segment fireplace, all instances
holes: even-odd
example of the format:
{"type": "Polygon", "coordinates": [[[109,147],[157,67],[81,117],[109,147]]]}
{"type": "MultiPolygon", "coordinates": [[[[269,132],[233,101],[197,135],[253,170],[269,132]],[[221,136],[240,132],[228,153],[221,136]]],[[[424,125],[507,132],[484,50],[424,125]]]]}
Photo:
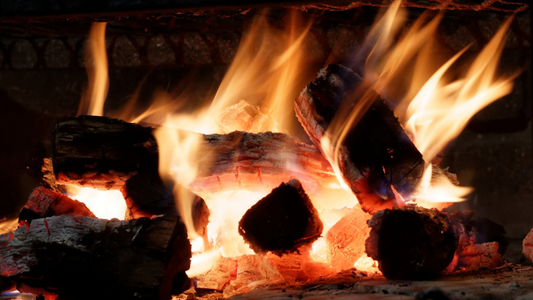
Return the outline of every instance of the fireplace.
{"type": "MultiPolygon", "coordinates": [[[[85,65],[94,66],[87,54],[92,21],[106,21],[105,42],[109,72],[109,87],[104,108],[104,115],[132,122],[149,107],[153,99],[179,98],[180,111],[192,112],[215,97],[239,54],[239,48],[257,22],[270,26],[273,32],[261,32],[258,36],[274,37],[265,47],[281,47],[285,40],[276,33],[294,30],[291,43],[297,42],[298,33],[306,32],[300,74],[282,89],[295,89],[287,97],[294,99],[308,83],[314,81],[319,70],[329,64],[341,64],[357,71],[362,66],[355,54],[363,48],[379,8],[391,6],[390,1],[362,1],[346,3],[278,3],[274,1],[250,5],[244,2],[221,4],[215,1],[136,3],[107,2],[98,9],[83,2],[42,4],[38,1],[22,6],[3,2],[0,14],[0,97],[5,109],[0,113],[8,146],[0,153],[5,163],[2,184],[6,197],[0,204],[5,232],[11,226],[34,189],[43,181],[42,162],[57,150],[57,134],[66,119],[79,115],[80,100],[90,93],[85,65]]],[[[431,54],[448,58],[470,45],[459,62],[472,61],[512,13],[516,13],[510,27],[498,68],[500,74],[512,74],[519,71],[510,93],[477,113],[458,137],[452,140],[439,155],[440,166],[456,174],[461,186],[471,186],[475,190],[465,200],[446,209],[447,213],[464,212],[455,219],[468,219],[471,210],[478,225],[477,244],[498,241],[500,249],[507,248],[503,258],[510,263],[501,264],[495,269],[452,273],[431,281],[403,281],[398,284],[383,278],[370,259],[357,262],[359,267],[330,271],[303,260],[287,246],[288,254],[269,254],[261,261],[247,248],[247,256],[237,257],[229,246],[224,257],[211,265],[211,275],[189,273],[192,281],[181,278],[165,285],[180,299],[195,297],[275,298],[280,297],[325,297],[329,294],[366,299],[372,294],[392,298],[411,297],[456,299],[511,295],[518,297],[532,291],[525,278],[532,272],[518,263],[528,263],[522,255],[522,241],[533,225],[529,220],[530,212],[532,142],[531,123],[531,30],[530,7],[525,1],[404,1],[408,11],[405,32],[426,9],[446,12],[436,31],[437,46],[430,49],[431,54]],[[505,283],[503,288],[479,292],[501,280],[505,283]],[[466,284],[450,284],[464,277],[466,284]],[[468,290],[465,285],[477,286],[468,290]]],[[[239,151],[250,156],[259,148],[303,158],[292,163],[304,168],[300,173],[315,175],[326,169],[333,174],[326,159],[312,146],[314,138],[294,118],[295,126],[288,141],[275,134],[257,140],[250,133],[204,132],[207,143],[202,147],[212,152],[243,140],[253,146],[240,146],[239,151]],[[280,140],[294,148],[276,147],[280,140]],[[303,160],[321,164],[310,167],[303,160]]],[[[20,291],[67,299],[81,298],[63,285],[34,290],[28,286],[42,286],[35,277],[17,282],[20,291]],[[61,287],[69,293],[61,295],[61,287]]],[[[258,188],[275,176],[266,173],[246,197],[262,199],[282,182],[298,191],[301,186],[291,181],[295,173],[264,189],[258,188]]],[[[256,119],[264,114],[268,124],[268,114],[252,104],[253,93],[249,91],[246,97],[235,93],[232,103],[256,119]]],[[[128,225],[125,231],[154,226],[172,235],[172,220],[155,218],[128,225]]],[[[225,205],[206,204],[195,198],[191,210],[206,221],[206,206],[210,210],[222,210],[225,205]]],[[[153,118],[139,121],[141,129],[132,125],[136,134],[141,134],[145,128],[161,126],[153,118]]],[[[211,177],[206,177],[191,190],[198,194],[204,193],[211,177]]],[[[130,218],[166,214],[165,209],[147,213],[130,211],[130,218]]],[[[301,179],[304,189],[312,200],[315,196],[308,179],[301,179]]],[[[348,216],[349,205],[339,204],[338,214],[348,216]]],[[[103,128],[130,126],[105,120],[103,128]]],[[[62,256],[46,255],[48,268],[62,256]]],[[[6,286],[5,291],[14,288],[11,280],[1,278],[0,282],[6,286]]],[[[130,189],[156,179],[139,178],[130,189]]],[[[204,249],[209,242],[193,239],[193,253],[202,242],[204,249]]],[[[62,222],[45,224],[47,228],[67,226],[62,222]]],[[[163,188],[167,203],[173,204],[170,193],[163,188]]],[[[246,161],[236,166],[244,174],[246,161]]],[[[327,240],[326,229],[320,235],[319,241],[327,240]]],[[[255,45],[255,53],[262,53],[261,45],[255,45]]],[[[244,212],[252,206],[241,202],[244,212]]],[[[228,114],[231,122],[240,115],[228,114]]],[[[330,175],[322,183],[337,179],[330,175]]],[[[123,187],[97,186],[117,190],[123,187]]],[[[248,184],[238,179],[236,186],[248,184]]],[[[159,153],[166,151],[159,142],[159,153]]],[[[224,105],[217,112],[229,109],[224,105]]],[[[169,178],[162,178],[165,187],[169,178]]],[[[45,194],[55,188],[48,186],[45,194]]],[[[253,88],[263,82],[255,81],[253,88]]],[[[147,283],[142,292],[150,289],[147,283]]],[[[246,84],[240,90],[250,89],[246,84]]],[[[320,204],[313,204],[320,211],[320,204]]]]}

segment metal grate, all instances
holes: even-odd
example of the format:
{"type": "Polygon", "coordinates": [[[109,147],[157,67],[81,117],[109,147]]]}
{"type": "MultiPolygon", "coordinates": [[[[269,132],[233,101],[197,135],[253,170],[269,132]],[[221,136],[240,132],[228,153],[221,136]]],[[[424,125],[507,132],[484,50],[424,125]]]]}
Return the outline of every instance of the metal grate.
{"type": "MultiPolygon", "coordinates": [[[[472,10],[477,11],[488,10],[506,12],[517,12],[524,11],[529,8],[529,4],[522,2],[517,2],[502,0],[404,0],[401,6],[437,10],[472,10]]],[[[394,1],[390,0],[383,0],[379,1],[373,0],[360,0],[355,2],[345,3],[324,3],[304,5],[305,8],[311,8],[324,10],[339,11],[351,9],[364,6],[389,7],[394,1]]]]}

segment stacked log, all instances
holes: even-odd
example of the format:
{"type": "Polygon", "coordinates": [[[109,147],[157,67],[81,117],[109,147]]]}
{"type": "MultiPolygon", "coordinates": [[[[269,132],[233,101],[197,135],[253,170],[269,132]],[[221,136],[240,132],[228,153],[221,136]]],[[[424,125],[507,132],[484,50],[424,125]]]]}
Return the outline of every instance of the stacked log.
{"type": "Polygon", "coordinates": [[[188,279],[184,272],[189,268],[191,254],[190,245],[187,239],[185,227],[177,217],[167,217],[152,219],[145,218],[131,221],[103,220],[88,217],[63,215],[49,218],[36,219],[29,225],[21,227],[15,231],[9,243],[0,248],[0,275],[16,282],[19,290],[24,293],[25,287],[51,289],[59,292],[64,299],[169,299],[176,286],[180,289],[187,285],[188,279]]]}

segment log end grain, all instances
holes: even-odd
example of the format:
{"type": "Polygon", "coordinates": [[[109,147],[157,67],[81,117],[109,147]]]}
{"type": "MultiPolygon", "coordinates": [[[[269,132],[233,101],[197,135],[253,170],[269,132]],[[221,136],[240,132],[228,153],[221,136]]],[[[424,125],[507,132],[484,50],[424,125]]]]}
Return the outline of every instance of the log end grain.
{"type": "Polygon", "coordinates": [[[446,214],[442,213],[435,209],[427,209],[419,207],[407,207],[400,209],[384,210],[374,214],[368,223],[371,228],[369,238],[365,241],[366,254],[379,262],[379,268],[385,277],[389,279],[407,279],[424,280],[436,278],[452,261],[458,243],[446,214]]]}
{"type": "Polygon", "coordinates": [[[270,251],[278,253],[297,251],[299,247],[310,244],[316,240],[322,232],[323,226],[317,211],[312,204],[309,198],[305,193],[299,181],[292,180],[288,183],[284,183],[277,187],[267,196],[260,200],[245,213],[239,224],[239,232],[244,239],[256,253],[260,253],[270,251]]]}

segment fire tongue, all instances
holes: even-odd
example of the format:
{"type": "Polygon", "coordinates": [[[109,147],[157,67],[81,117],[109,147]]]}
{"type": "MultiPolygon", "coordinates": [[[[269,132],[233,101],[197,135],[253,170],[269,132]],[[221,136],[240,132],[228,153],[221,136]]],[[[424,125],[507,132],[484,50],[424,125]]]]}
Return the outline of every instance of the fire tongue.
{"type": "Polygon", "coordinates": [[[349,69],[339,65],[330,65],[319,71],[318,77],[305,88],[295,102],[295,108],[297,116],[313,142],[328,159],[337,172],[356,195],[363,209],[367,212],[374,213],[380,210],[394,207],[395,192],[403,196],[412,194],[417,187],[422,176],[425,165],[421,154],[409,138],[393,113],[375,91],[365,84],[361,78],[349,69]],[[355,111],[359,111],[357,121],[348,115],[355,111]],[[355,124],[350,126],[344,123],[355,124]]]}
{"type": "Polygon", "coordinates": [[[323,229],[323,225],[316,210],[309,199],[298,180],[294,179],[287,183],[283,183],[268,195],[259,201],[246,212],[239,223],[239,232],[250,246],[257,253],[270,251],[277,253],[296,251],[299,247],[310,244],[316,240],[321,234],[323,229]]]}

